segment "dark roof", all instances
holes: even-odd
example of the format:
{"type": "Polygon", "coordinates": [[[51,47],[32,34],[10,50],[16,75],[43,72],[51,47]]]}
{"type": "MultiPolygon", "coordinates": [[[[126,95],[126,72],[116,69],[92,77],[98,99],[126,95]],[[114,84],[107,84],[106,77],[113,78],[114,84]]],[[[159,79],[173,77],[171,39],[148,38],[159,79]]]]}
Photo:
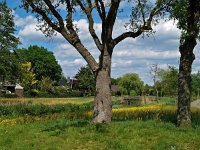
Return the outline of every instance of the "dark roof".
{"type": "Polygon", "coordinates": [[[15,87],[17,85],[12,84],[10,85],[3,85],[3,87],[15,87]]]}
{"type": "Polygon", "coordinates": [[[118,85],[111,85],[111,90],[112,92],[116,92],[120,91],[120,89],[118,85]]]}

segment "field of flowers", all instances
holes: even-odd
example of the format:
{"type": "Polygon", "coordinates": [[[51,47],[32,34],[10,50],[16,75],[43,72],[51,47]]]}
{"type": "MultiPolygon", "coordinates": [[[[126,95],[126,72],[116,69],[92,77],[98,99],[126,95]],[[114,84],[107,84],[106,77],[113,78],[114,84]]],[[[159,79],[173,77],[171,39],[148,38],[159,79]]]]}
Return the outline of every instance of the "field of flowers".
{"type": "MultiPolygon", "coordinates": [[[[0,100],[0,124],[4,124],[10,125],[18,123],[34,122],[37,121],[50,120],[60,118],[68,119],[72,120],[79,119],[92,120],[92,111],[93,107],[92,102],[92,98],[82,98],[84,99],[76,98],[72,98],[70,99],[31,99],[11,100],[13,99],[5,100],[0,100]],[[10,103],[2,102],[6,101],[10,103]]],[[[169,122],[176,123],[176,109],[177,109],[175,104],[169,104],[161,102],[159,103],[155,103],[147,105],[135,106],[124,106],[117,108],[113,108],[113,120],[117,121],[134,120],[150,120],[154,119],[169,122]]],[[[194,123],[196,124],[200,123],[200,110],[198,109],[192,108],[192,118],[194,123]]]]}

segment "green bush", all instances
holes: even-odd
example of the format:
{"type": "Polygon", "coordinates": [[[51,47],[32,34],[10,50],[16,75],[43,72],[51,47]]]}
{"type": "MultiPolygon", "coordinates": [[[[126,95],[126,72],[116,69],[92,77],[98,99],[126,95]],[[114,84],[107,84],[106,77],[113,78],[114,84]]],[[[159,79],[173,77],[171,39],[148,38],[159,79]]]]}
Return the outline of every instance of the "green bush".
{"type": "Polygon", "coordinates": [[[137,94],[135,90],[131,90],[130,95],[131,96],[137,96],[137,94]]]}
{"type": "Polygon", "coordinates": [[[39,92],[37,89],[32,89],[29,91],[29,95],[32,97],[37,97],[39,92]]]}
{"type": "Polygon", "coordinates": [[[83,97],[83,95],[80,91],[76,90],[72,90],[68,92],[67,95],[69,97],[83,97]]]}

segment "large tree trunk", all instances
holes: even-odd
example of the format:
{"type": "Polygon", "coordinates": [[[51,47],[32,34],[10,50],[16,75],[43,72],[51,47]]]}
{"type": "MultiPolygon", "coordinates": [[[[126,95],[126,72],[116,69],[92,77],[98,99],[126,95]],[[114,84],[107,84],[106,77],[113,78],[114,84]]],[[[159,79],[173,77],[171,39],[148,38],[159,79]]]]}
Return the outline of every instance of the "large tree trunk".
{"type": "Polygon", "coordinates": [[[196,45],[196,38],[198,37],[199,31],[198,25],[199,19],[199,1],[191,0],[189,0],[189,4],[188,11],[189,15],[187,17],[186,28],[186,32],[182,33],[181,42],[179,49],[181,54],[179,69],[179,73],[178,92],[178,102],[177,121],[177,125],[180,127],[191,127],[191,113],[190,109],[191,89],[191,72],[192,64],[195,58],[195,56],[193,53],[194,48],[196,45]]]}
{"type": "Polygon", "coordinates": [[[105,48],[100,57],[100,65],[99,69],[96,74],[96,92],[94,100],[94,114],[93,122],[94,124],[105,123],[110,123],[111,121],[112,113],[112,109],[111,90],[111,79],[110,75],[111,67],[111,54],[109,54],[107,50],[106,51],[105,48]]]}
{"type": "Polygon", "coordinates": [[[181,55],[179,69],[179,73],[178,92],[178,104],[177,121],[177,125],[180,127],[190,127],[191,125],[191,113],[190,108],[191,90],[191,69],[194,58],[195,60],[195,55],[193,54],[193,50],[196,44],[196,40],[194,36],[186,36],[183,43],[179,48],[181,55]]]}
{"type": "Polygon", "coordinates": [[[94,124],[103,123],[110,123],[111,121],[112,113],[112,109],[111,92],[111,87],[110,89],[111,82],[110,77],[107,70],[101,69],[103,70],[99,70],[96,80],[96,94],[94,100],[94,118],[93,122],[94,124]]]}

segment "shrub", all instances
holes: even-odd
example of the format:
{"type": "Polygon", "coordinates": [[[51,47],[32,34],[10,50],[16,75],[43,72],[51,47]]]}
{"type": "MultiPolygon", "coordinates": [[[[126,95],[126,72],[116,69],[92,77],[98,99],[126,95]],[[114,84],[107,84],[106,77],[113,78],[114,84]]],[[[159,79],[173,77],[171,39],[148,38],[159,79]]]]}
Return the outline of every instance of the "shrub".
{"type": "Polygon", "coordinates": [[[131,96],[137,96],[137,94],[135,90],[131,90],[130,95],[131,96]]]}
{"type": "Polygon", "coordinates": [[[83,97],[83,95],[80,91],[76,90],[72,90],[68,92],[67,95],[69,97],[83,97]]]}
{"type": "Polygon", "coordinates": [[[36,89],[32,89],[28,92],[31,97],[35,97],[38,96],[39,91],[36,89]]]}

